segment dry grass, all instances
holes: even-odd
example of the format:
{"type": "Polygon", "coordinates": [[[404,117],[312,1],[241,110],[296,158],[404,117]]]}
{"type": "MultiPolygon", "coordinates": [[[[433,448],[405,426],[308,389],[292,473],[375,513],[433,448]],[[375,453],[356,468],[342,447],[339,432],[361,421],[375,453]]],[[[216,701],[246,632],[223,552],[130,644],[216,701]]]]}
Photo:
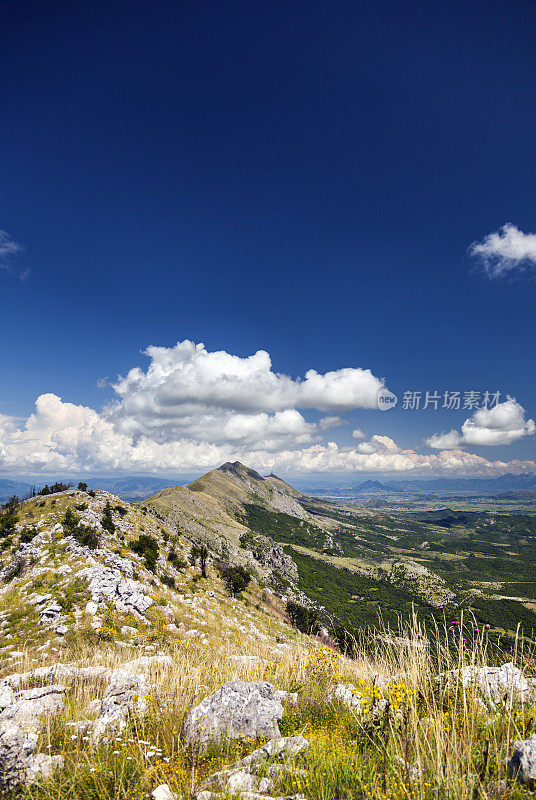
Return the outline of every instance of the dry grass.
{"type": "MultiPolygon", "coordinates": [[[[25,788],[22,797],[34,800],[82,800],[147,797],[156,785],[165,782],[182,797],[189,798],[192,787],[206,776],[250,751],[257,743],[220,743],[199,754],[185,749],[179,737],[183,719],[190,708],[228,679],[269,680],[278,688],[299,691],[298,706],[285,712],[281,726],[284,735],[303,734],[310,741],[310,749],[298,758],[305,775],[289,772],[281,777],[278,794],[302,793],[312,800],[411,798],[467,800],[523,797],[524,790],[506,779],[505,765],[514,740],[528,737],[536,728],[535,704],[521,706],[511,697],[494,710],[485,708],[477,692],[459,685],[446,689],[435,679],[438,671],[470,664],[481,665],[489,656],[484,640],[466,650],[439,645],[433,649],[425,635],[416,627],[396,639],[386,634],[373,648],[361,649],[352,661],[308,639],[283,646],[270,641],[251,644],[229,639],[216,648],[175,641],[171,651],[173,667],[153,666],[149,676],[155,690],[148,697],[149,710],[141,716],[133,716],[122,735],[94,749],[84,733],[76,734],[68,723],[85,717],[86,704],[103,692],[103,687],[77,681],[70,690],[65,714],[49,722],[41,737],[40,750],[65,757],[66,768],[51,780],[25,788]],[[367,708],[364,715],[326,698],[328,685],[339,682],[353,683],[366,698],[367,708]],[[244,663],[231,657],[242,653],[259,659],[253,663],[244,663]]],[[[76,664],[119,667],[126,659],[112,643],[96,648],[82,640],[76,653],[76,664]]],[[[522,652],[521,646],[516,660],[530,670],[531,654],[522,652]]]]}

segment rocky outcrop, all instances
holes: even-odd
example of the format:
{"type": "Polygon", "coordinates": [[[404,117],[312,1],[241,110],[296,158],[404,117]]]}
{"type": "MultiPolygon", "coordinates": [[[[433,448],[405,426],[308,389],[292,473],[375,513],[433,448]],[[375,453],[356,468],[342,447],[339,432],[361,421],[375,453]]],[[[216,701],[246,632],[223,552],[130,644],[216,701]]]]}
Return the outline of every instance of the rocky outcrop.
{"type": "Polygon", "coordinates": [[[144,677],[122,670],[117,670],[113,673],[111,681],[104,694],[101,704],[100,712],[92,730],[92,739],[95,744],[106,734],[121,732],[125,728],[128,715],[135,709],[141,712],[145,710],[147,704],[145,696],[149,692],[149,687],[144,677]]]}
{"type": "Polygon", "coordinates": [[[249,540],[247,547],[250,549],[254,559],[264,567],[279,575],[288,579],[293,582],[297,582],[299,578],[298,568],[294,561],[290,556],[286,554],[281,546],[268,537],[261,535],[256,535],[249,540]]]}
{"type": "Polygon", "coordinates": [[[183,728],[183,738],[187,744],[199,743],[204,744],[211,740],[226,738],[245,740],[261,737],[270,738],[280,738],[278,723],[282,719],[283,707],[279,699],[273,697],[274,687],[268,682],[247,682],[236,680],[225,683],[217,692],[206,698],[187,715],[183,728]]]}
{"type": "Polygon", "coordinates": [[[536,790],[536,734],[533,734],[530,738],[524,741],[519,741],[514,744],[515,749],[513,754],[508,763],[508,773],[511,778],[516,780],[523,784],[531,791],[536,790]]]}
{"type": "Polygon", "coordinates": [[[142,617],[152,604],[153,600],[143,593],[143,584],[130,578],[126,578],[120,569],[116,569],[99,566],[82,569],[78,576],[87,578],[92,601],[98,603],[109,599],[120,613],[134,613],[142,617]]]}
{"type": "Polygon", "coordinates": [[[307,740],[301,736],[282,737],[268,741],[265,745],[229,767],[214,774],[199,786],[196,793],[198,800],[210,800],[214,797],[223,794],[238,794],[244,800],[252,794],[265,795],[274,790],[274,780],[282,770],[290,768],[289,760],[297,755],[308,746],[307,740]],[[266,763],[269,759],[273,761],[266,771],[266,763]]]}
{"type": "MultiPolygon", "coordinates": [[[[65,708],[63,696],[67,687],[55,684],[23,690],[13,695],[13,701],[5,706],[0,714],[0,721],[9,720],[28,729],[37,728],[42,717],[57,714],[65,708]]],[[[10,687],[6,687],[5,691],[8,691],[10,687]]]]}
{"type": "Polygon", "coordinates": [[[12,791],[40,776],[47,777],[56,769],[63,765],[63,760],[61,756],[49,756],[45,754],[35,754],[38,738],[38,734],[34,731],[25,731],[13,721],[1,721],[0,726],[0,792],[12,791]]]}
{"type": "Polygon", "coordinates": [[[460,685],[465,689],[476,689],[487,703],[493,706],[499,703],[513,700],[523,702],[536,698],[536,679],[529,679],[512,663],[510,662],[499,667],[484,667],[468,666],[460,670],[456,670],[439,675],[438,680],[447,688],[455,688],[460,685]]]}
{"type": "Polygon", "coordinates": [[[361,694],[353,684],[336,684],[338,685],[333,685],[328,688],[327,696],[328,700],[343,703],[358,710],[362,710],[363,703],[361,694]]]}

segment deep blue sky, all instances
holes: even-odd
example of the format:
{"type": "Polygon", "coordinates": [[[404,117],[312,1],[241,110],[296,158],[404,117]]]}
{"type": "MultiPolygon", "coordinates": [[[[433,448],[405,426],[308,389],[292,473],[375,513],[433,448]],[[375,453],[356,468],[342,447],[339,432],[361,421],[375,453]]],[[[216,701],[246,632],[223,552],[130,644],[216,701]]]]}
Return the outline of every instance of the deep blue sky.
{"type": "MultiPolygon", "coordinates": [[[[23,2],[4,4],[0,69],[2,130],[0,226],[25,247],[17,262],[33,271],[26,282],[0,271],[0,413],[26,416],[39,393],[53,392],[70,401],[99,408],[112,393],[97,389],[96,381],[146,363],[140,351],[150,344],[170,346],[185,337],[244,357],[262,347],[271,354],[275,370],[299,377],[311,366],[321,372],[348,366],[368,367],[393,389],[497,389],[515,396],[531,416],[536,413],[534,310],[536,283],[529,279],[490,281],[467,255],[468,245],[510,221],[526,232],[536,229],[536,6],[531,2],[314,2],[23,2]]],[[[410,447],[419,436],[458,425],[468,414],[440,420],[396,411],[382,417],[383,431],[410,447]]],[[[495,457],[534,457],[534,441],[527,438],[495,457]]],[[[367,428],[366,412],[355,420],[367,428]]]]}

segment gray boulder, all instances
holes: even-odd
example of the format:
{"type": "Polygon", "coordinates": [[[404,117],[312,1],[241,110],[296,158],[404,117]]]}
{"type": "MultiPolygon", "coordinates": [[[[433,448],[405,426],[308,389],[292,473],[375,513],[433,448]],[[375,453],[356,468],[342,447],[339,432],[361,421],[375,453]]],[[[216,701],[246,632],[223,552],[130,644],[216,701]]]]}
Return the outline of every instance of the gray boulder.
{"type": "Polygon", "coordinates": [[[456,670],[439,675],[438,680],[448,688],[456,688],[459,684],[464,688],[477,690],[492,707],[501,702],[513,700],[523,702],[533,699],[536,695],[536,681],[532,679],[527,679],[521,671],[510,662],[498,667],[484,667],[468,666],[460,670],[456,670]]]}
{"type": "Polygon", "coordinates": [[[514,743],[515,750],[508,763],[508,773],[511,778],[516,780],[525,785],[528,789],[532,791],[536,790],[536,734],[533,734],[530,738],[524,741],[519,741],[514,743]]]}
{"type": "Polygon", "coordinates": [[[353,684],[336,684],[338,685],[333,685],[328,688],[327,696],[328,700],[342,703],[358,710],[362,710],[362,698],[361,694],[353,684]]]}
{"type": "Polygon", "coordinates": [[[128,715],[135,709],[144,711],[147,705],[145,697],[149,689],[144,677],[121,670],[116,670],[113,674],[109,685],[105,691],[101,704],[100,713],[94,725],[92,733],[92,741],[96,744],[105,734],[109,735],[121,731],[125,728],[128,715]]]}
{"type": "Polygon", "coordinates": [[[278,723],[282,719],[283,707],[280,701],[273,697],[274,687],[268,682],[247,682],[236,680],[225,683],[218,691],[204,699],[201,703],[189,712],[183,727],[183,738],[188,745],[197,742],[204,744],[213,739],[230,738],[235,739],[280,738],[278,723]]]}
{"type": "Polygon", "coordinates": [[[52,602],[40,611],[40,621],[45,624],[48,624],[56,622],[62,612],[62,607],[56,602],[52,602]]]}
{"type": "Polygon", "coordinates": [[[12,791],[29,782],[39,777],[49,777],[54,770],[63,766],[63,760],[61,756],[50,756],[43,754],[34,755],[39,735],[33,731],[23,731],[14,721],[1,721],[0,726],[0,792],[12,791]]]}
{"type": "Polygon", "coordinates": [[[254,793],[263,795],[273,790],[273,782],[270,777],[260,775],[269,759],[274,759],[274,763],[268,770],[269,774],[277,776],[289,759],[295,756],[309,745],[307,740],[300,736],[272,739],[249,755],[229,767],[214,774],[202,783],[197,790],[197,795],[202,798],[205,792],[233,794],[254,793]]]}

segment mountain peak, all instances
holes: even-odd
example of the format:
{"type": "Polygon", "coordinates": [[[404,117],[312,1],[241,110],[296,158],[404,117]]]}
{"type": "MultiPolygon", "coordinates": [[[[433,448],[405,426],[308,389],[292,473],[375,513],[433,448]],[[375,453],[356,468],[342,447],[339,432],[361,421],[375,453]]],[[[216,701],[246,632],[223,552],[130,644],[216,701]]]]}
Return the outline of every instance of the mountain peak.
{"type": "Polygon", "coordinates": [[[228,472],[234,474],[240,477],[247,477],[258,480],[264,480],[262,476],[257,472],[238,461],[233,462],[226,462],[219,467],[217,471],[228,472]]]}

